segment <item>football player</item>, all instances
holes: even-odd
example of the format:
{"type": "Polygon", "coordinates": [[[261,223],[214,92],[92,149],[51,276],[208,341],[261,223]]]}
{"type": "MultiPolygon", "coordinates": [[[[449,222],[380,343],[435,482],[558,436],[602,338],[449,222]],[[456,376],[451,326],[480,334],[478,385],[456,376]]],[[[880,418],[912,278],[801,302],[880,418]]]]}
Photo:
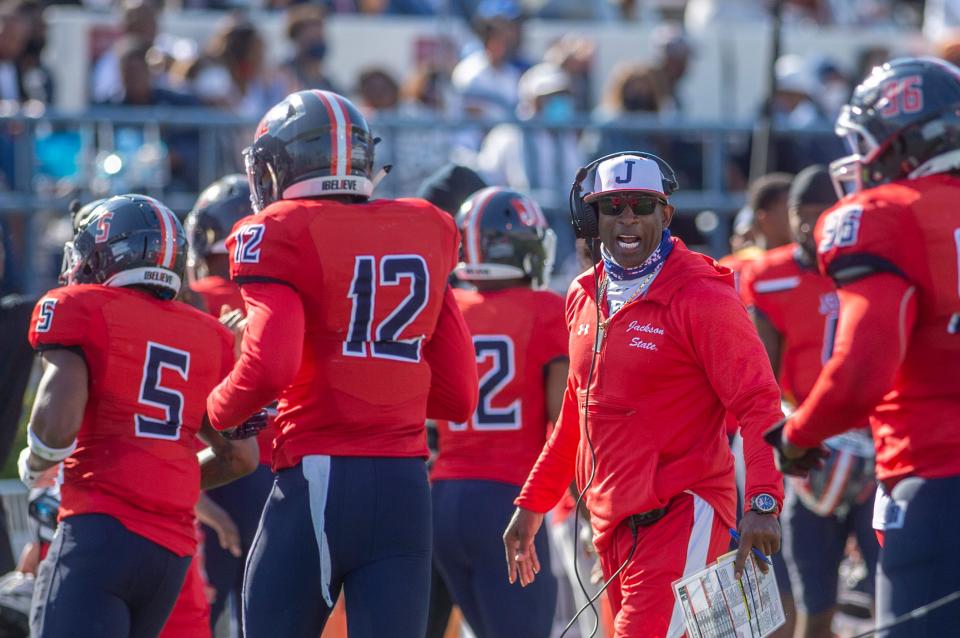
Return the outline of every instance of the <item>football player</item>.
{"type": "MultiPolygon", "coordinates": [[[[35,306],[29,340],[43,358],[43,374],[28,427],[28,443],[18,461],[21,479],[29,488],[51,485],[62,475],[61,528],[39,570],[31,615],[31,635],[40,637],[77,636],[158,636],[178,594],[196,545],[193,522],[198,490],[226,482],[255,469],[256,451],[253,441],[230,441],[218,435],[204,420],[205,397],[233,365],[233,336],[215,320],[173,299],[179,291],[187,247],[183,230],[173,213],[157,200],[139,195],[124,195],[102,202],[84,218],[68,250],[67,286],[48,292],[35,306]],[[195,438],[198,434],[210,445],[197,459],[195,438]],[[111,561],[103,562],[104,551],[110,552],[111,561]]],[[[258,416],[229,433],[238,437],[255,433],[266,421],[258,416]]]]}
{"type": "MultiPolygon", "coordinates": [[[[838,201],[826,166],[813,165],[797,175],[789,191],[788,212],[793,242],[769,251],[745,268],[741,280],[741,293],[769,355],[787,404],[792,408],[807,397],[823,365],[832,353],[839,306],[833,281],[817,271],[813,229],[820,214],[838,201]]],[[[872,530],[873,452],[868,433],[852,432],[830,442],[837,450],[828,467],[817,471],[807,480],[789,480],[781,521],[783,525],[783,552],[792,584],[792,598],[797,610],[797,636],[805,638],[832,638],[831,621],[837,601],[837,575],[849,537],[855,535],[868,571],[866,587],[872,593],[878,546],[872,530]]]]}
{"type": "MultiPolygon", "coordinates": [[[[199,296],[210,314],[218,318],[224,309],[243,311],[244,307],[239,285],[229,279],[229,260],[226,247],[226,240],[235,223],[251,214],[250,192],[246,177],[238,173],[216,180],[201,193],[185,221],[188,246],[187,272],[191,290],[199,296]]],[[[229,599],[233,599],[238,627],[241,623],[240,595],[242,590],[243,570],[273,478],[270,468],[274,427],[267,427],[257,436],[260,453],[260,463],[256,471],[234,482],[209,491],[208,496],[228,514],[236,526],[240,536],[240,554],[236,555],[218,542],[219,533],[210,526],[204,526],[206,575],[209,583],[216,591],[210,612],[211,625],[216,623],[229,599]]]]}
{"type": "MultiPolygon", "coordinates": [[[[490,187],[473,194],[463,205],[456,221],[461,232],[463,259],[454,272],[458,278],[474,285],[474,290],[460,289],[453,291],[473,338],[479,377],[479,403],[476,411],[465,423],[438,422],[439,452],[432,469],[435,561],[474,634],[479,638],[504,636],[547,637],[550,633],[558,588],[546,560],[544,577],[518,592],[502,576],[500,534],[513,515],[513,502],[547,438],[548,423],[557,419],[566,385],[568,336],[562,297],[544,289],[552,267],[555,237],[538,205],[529,197],[503,187],[490,187]]],[[[540,528],[536,540],[538,555],[549,557],[547,531],[540,528]]]]}
{"type": "Polygon", "coordinates": [[[244,627],[247,638],[318,636],[343,588],[350,637],[422,638],[426,627],[431,553],[431,504],[426,472],[425,418],[466,421],[476,407],[477,380],[472,339],[446,281],[459,255],[459,235],[452,217],[423,200],[372,200],[374,139],[363,116],[349,100],[329,91],[301,91],[288,96],[265,115],[244,155],[256,214],[241,221],[227,242],[233,279],[240,284],[248,316],[240,361],[207,401],[212,424],[219,429],[233,427],[258,408],[279,396],[273,463],[277,476],[248,559],[244,587],[244,627]]]}
{"type": "Polygon", "coordinates": [[[874,524],[883,529],[883,546],[877,580],[877,625],[901,621],[884,635],[922,637],[954,634],[960,602],[939,606],[909,621],[900,617],[960,589],[960,423],[960,298],[958,294],[958,252],[960,248],[960,178],[956,175],[960,167],[960,69],[933,58],[903,58],[876,67],[857,89],[837,120],[837,132],[850,144],[853,154],[832,164],[831,171],[839,188],[851,183],[853,190],[820,218],[815,233],[821,270],[832,277],[838,286],[840,311],[833,355],[824,367],[808,397],[788,420],[767,433],[785,473],[802,475],[822,461],[821,441],[869,417],[876,449],[878,487],[874,524]]]}

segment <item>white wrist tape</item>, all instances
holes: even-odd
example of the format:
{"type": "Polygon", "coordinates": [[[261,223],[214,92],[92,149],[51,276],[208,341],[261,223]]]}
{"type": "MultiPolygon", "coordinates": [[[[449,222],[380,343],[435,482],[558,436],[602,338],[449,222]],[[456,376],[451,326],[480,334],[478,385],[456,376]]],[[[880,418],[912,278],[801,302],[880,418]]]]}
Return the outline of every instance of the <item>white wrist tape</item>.
{"type": "Polygon", "coordinates": [[[39,458],[54,463],[60,462],[69,457],[76,450],[77,444],[76,438],[69,446],[63,448],[53,448],[47,445],[33,432],[32,428],[28,425],[27,435],[28,437],[28,446],[31,452],[39,458]]]}

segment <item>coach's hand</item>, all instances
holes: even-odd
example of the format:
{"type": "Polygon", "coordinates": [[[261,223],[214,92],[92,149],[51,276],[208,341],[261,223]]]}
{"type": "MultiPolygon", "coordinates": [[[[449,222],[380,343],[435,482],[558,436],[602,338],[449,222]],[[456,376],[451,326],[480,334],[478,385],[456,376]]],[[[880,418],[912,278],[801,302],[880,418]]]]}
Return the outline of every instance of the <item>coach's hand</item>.
{"type": "Polygon", "coordinates": [[[534,543],[535,537],[544,519],[544,514],[534,512],[518,507],[515,511],[503,535],[508,571],[508,580],[512,584],[519,578],[521,586],[526,586],[534,581],[536,575],[541,570],[534,543]]]}
{"type": "MultiPolygon", "coordinates": [[[[779,522],[776,516],[772,514],[762,514],[752,511],[746,511],[742,517],[739,530],[740,540],[735,562],[735,576],[739,579],[742,575],[746,559],[752,555],[751,549],[756,548],[766,556],[770,556],[780,550],[781,540],[781,531],[779,522]]],[[[754,559],[762,573],[766,573],[768,568],[765,562],[754,559]]]]}

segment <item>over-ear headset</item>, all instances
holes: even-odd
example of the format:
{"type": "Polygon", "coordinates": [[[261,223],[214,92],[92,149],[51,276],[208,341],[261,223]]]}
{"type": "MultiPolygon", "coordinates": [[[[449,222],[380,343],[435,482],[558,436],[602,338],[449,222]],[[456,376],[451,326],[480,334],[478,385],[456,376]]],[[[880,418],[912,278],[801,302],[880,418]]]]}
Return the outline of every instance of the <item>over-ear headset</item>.
{"type": "Polygon", "coordinates": [[[674,171],[663,159],[651,153],[636,151],[621,151],[597,159],[578,170],[569,195],[569,208],[576,237],[587,239],[597,238],[599,233],[598,222],[598,212],[596,204],[584,202],[583,198],[590,194],[590,190],[584,191],[584,183],[589,184],[592,191],[595,178],[597,167],[603,162],[616,157],[626,155],[639,157],[655,161],[659,167],[662,178],[663,192],[668,196],[675,192],[679,187],[674,171]]]}

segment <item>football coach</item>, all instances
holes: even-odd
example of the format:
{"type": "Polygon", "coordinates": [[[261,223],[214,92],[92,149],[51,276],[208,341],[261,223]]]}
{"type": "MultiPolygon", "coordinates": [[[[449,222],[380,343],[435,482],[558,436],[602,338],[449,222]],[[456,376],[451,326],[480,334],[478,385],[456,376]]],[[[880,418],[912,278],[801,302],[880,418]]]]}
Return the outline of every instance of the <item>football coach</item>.
{"type": "Polygon", "coordinates": [[[734,288],[732,273],[708,257],[691,251],[668,231],[675,209],[668,201],[677,184],[671,167],[654,155],[631,151],[603,157],[578,171],[569,202],[577,236],[601,239],[600,263],[573,281],[566,298],[570,370],[560,418],[515,503],[517,508],[504,536],[509,578],[529,585],[540,568],[532,540],[542,521],[574,479],[590,514],[597,549],[615,619],[615,638],[676,637],[684,634],[683,615],[674,602],[671,582],[700,570],[728,549],[737,506],[734,463],[724,426],[725,412],[732,412],[741,426],[745,451],[747,508],[740,524],[741,544],[735,569],[740,573],[752,546],[769,555],[779,550],[782,479],[761,433],[781,418],[780,393],[762,344],[734,288]]]}

